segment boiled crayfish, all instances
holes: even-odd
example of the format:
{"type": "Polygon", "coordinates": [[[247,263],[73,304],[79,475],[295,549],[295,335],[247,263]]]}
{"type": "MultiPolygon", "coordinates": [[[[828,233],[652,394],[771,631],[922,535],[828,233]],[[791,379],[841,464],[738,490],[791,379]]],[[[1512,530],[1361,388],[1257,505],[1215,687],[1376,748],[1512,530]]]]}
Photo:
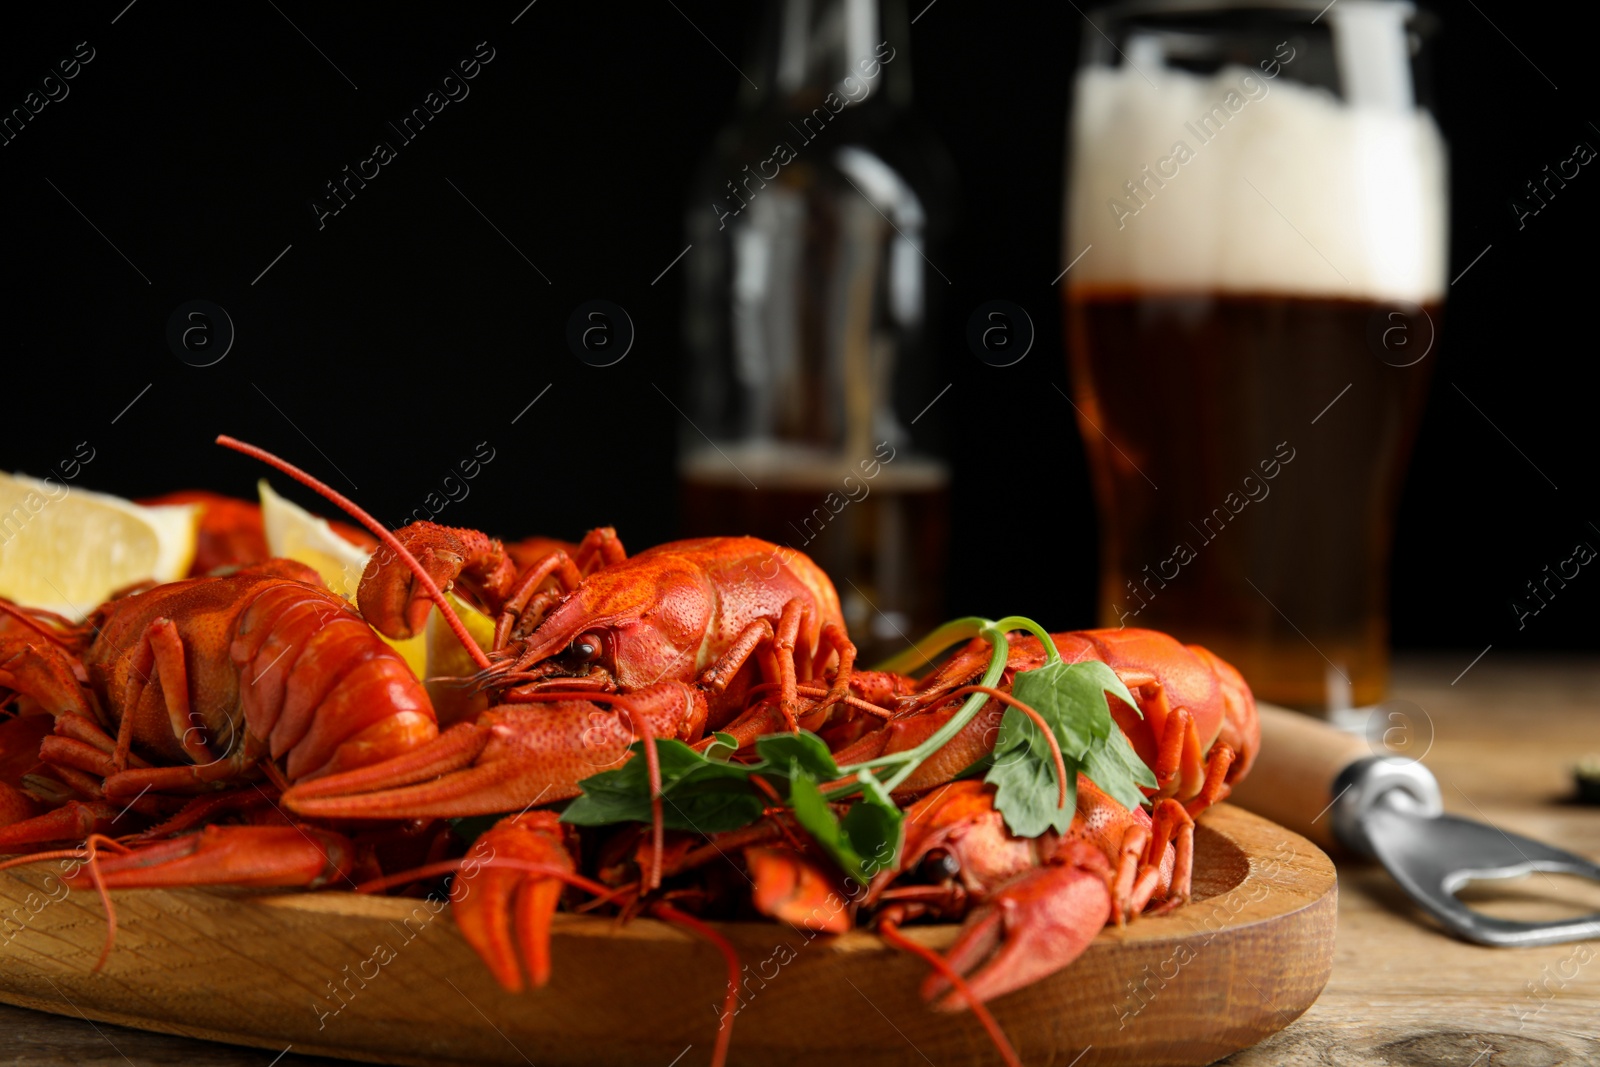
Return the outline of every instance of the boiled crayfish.
{"type": "Polygon", "coordinates": [[[385,539],[387,549],[368,564],[357,599],[378,629],[397,637],[415,633],[426,613],[423,595],[434,603],[482,668],[481,685],[502,691],[508,702],[395,759],[290,787],[283,800],[292,811],[315,817],[434,817],[490,814],[576,796],[579,780],[626,760],[631,742],[640,737],[655,780],[655,736],[691,741],[730,718],[758,680],[778,685],[785,718],[792,726],[799,703],[798,678],[833,670],[824,706],[844,697],[855,656],[831,581],[810,559],[753,538],[710,538],[670,543],[625,559],[613,532],[597,530],[575,552],[554,551],[516,577],[501,543],[477,533],[417,523],[393,536],[342,495],[269,453],[224,436],[219,442],[267,462],[322,493],[385,539]],[[499,614],[492,659],[475,646],[439,590],[464,577],[466,588],[499,614]],[[525,636],[517,636],[541,586],[553,577],[567,588],[525,636]]]}
{"type": "MultiPolygon", "coordinates": [[[[1076,811],[1067,831],[1030,838],[1012,834],[995,803],[995,789],[974,779],[954,780],[994,749],[1015,675],[1042,666],[1047,655],[1036,635],[1008,634],[1004,668],[994,686],[975,684],[993,657],[985,640],[971,642],[921,680],[889,672],[858,672],[851,678],[851,698],[824,716],[802,715],[830,744],[838,765],[862,765],[923,746],[960,713],[964,698],[976,693],[989,698],[967,722],[901,781],[894,795],[905,798],[905,834],[897,862],[879,870],[866,891],[857,893],[820,852],[778,814],[749,829],[715,836],[704,846],[679,845],[671,872],[727,854],[742,854],[757,910],[798,927],[837,933],[868,917],[886,939],[927,959],[936,970],[922,990],[928,1001],[945,1010],[973,1007],[1004,1052],[1008,1047],[980,1003],[1028,984],[1073,962],[1108,921],[1120,924],[1147,910],[1166,911],[1190,899],[1196,813],[1223,797],[1252,762],[1260,739],[1254,701],[1236,670],[1208,652],[1152,631],[1086,631],[1050,635],[1064,662],[1097,660],[1111,667],[1135,697],[1133,706],[1107,694],[1110,715],[1154,773],[1150,812],[1124,807],[1080,773],[1076,781],[1076,811]],[[944,960],[898,933],[901,923],[920,918],[967,920],[962,932],[944,960]]],[[[747,747],[777,725],[775,712],[758,700],[728,731],[747,747]]],[[[821,694],[815,683],[801,693],[821,694]]]]}
{"type": "MultiPolygon", "coordinates": [[[[1247,773],[1259,744],[1259,726],[1250,690],[1234,667],[1198,645],[1184,645],[1163,632],[1128,628],[1068,632],[1051,635],[1053,645],[1066,663],[1096,660],[1109,666],[1136,697],[1136,707],[1116,699],[1109,702],[1111,715],[1134,749],[1155,774],[1159,787],[1154,796],[1184,800],[1193,814],[1228,795],[1228,783],[1247,773]]],[[[952,695],[977,681],[990,657],[987,642],[974,638],[920,682],[884,672],[858,674],[853,686],[863,698],[886,709],[889,715],[839,729],[836,735],[847,742],[836,755],[845,764],[893,753],[917,744],[956,712],[952,695]]],[[[1004,707],[997,702],[983,708],[942,751],[906,780],[903,788],[914,793],[946,781],[992,749],[1004,707]]],[[[1000,688],[1007,690],[1017,674],[1040,667],[1047,658],[1042,643],[1035,635],[1013,635],[1000,688]]],[[[902,659],[937,654],[938,640],[930,638],[902,659]]]]}
{"type": "Polygon", "coordinates": [[[130,593],[103,604],[81,628],[60,629],[9,608],[10,618],[30,623],[0,634],[0,683],[53,717],[53,730],[39,743],[38,759],[86,798],[0,830],[0,849],[103,832],[125,804],[237,785],[258,769],[279,786],[382,761],[434,739],[438,730],[427,695],[402,658],[306,566],[275,559],[222,577],[189,579],[130,593]]]}
{"type": "MultiPolygon", "coordinates": [[[[835,934],[863,922],[935,968],[922,993],[938,1009],[972,1008],[1007,1057],[1015,1059],[982,1003],[1068,965],[1104,926],[1187,901],[1193,864],[1193,818],[1249,769],[1260,737],[1252,697],[1237,671],[1205,650],[1150,631],[1030,632],[949,627],[911,652],[936,667],[913,678],[910,655],[880,671],[857,671],[832,584],[805,555],[746,537],[675,542],[629,556],[609,528],[579,542],[503,543],[474,531],[417,523],[391,534],[338,494],[258,448],[219,439],[296,477],[353,514],[382,542],[362,579],[357,614],[297,565],[278,561],[125,595],[96,611],[97,636],[24,608],[0,613],[0,682],[24,714],[0,725],[0,827],[0,848],[87,839],[100,886],[239,884],[312,887],[348,881],[369,892],[457,873],[483,890],[453,899],[458,927],[508,990],[548,980],[550,919],[569,887],[624,915],[647,913],[688,927],[732,953],[706,919],[760,913],[835,934]],[[1007,707],[1045,722],[1011,692],[1017,676],[1058,660],[1107,664],[1129,691],[1103,708],[1153,775],[1144,807],[1127,808],[1076,771],[1075,809],[1061,831],[1013,834],[990,786],[964,775],[993,751],[1007,707]],[[754,761],[763,738],[814,730],[839,769],[839,782],[822,782],[840,815],[867,777],[904,808],[904,837],[865,878],[847,877],[770,783],[752,773],[750,786],[765,792],[750,826],[710,835],[663,829],[659,739],[736,748],[731,762],[754,761]],[[435,606],[477,668],[462,681],[485,696],[487,710],[440,733],[420,684],[367,625],[397,639],[415,633],[435,606]],[[648,768],[648,809],[634,823],[577,829],[543,806],[579,795],[587,778],[623,767],[637,749],[648,768]],[[39,815],[40,793],[20,788],[30,761],[5,750],[31,744],[70,801],[39,815]],[[917,919],[965,921],[954,947],[940,958],[899,932],[917,919]],[[489,648],[474,645],[443,594],[450,588],[496,620],[489,648]],[[503,815],[462,854],[443,818],[503,815]],[[117,842],[102,836],[124,809],[155,825],[117,842]],[[711,876],[735,855],[748,884],[711,876]]],[[[1069,811],[1067,767],[1047,727],[1063,812],[1069,811]]],[[[719,1029],[716,1062],[727,1052],[732,1011],[719,1029]]]]}

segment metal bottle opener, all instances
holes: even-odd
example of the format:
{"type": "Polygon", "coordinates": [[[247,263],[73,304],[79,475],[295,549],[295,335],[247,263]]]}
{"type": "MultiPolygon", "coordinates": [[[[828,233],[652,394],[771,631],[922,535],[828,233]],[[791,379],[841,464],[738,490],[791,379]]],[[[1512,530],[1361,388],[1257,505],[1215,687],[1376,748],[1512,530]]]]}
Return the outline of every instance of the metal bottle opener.
{"type": "Polygon", "coordinates": [[[1537,872],[1572,874],[1600,882],[1600,865],[1574,854],[1483,823],[1444,814],[1439,786],[1432,774],[1416,760],[1371,755],[1362,741],[1309,717],[1261,705],[1263,744],[1256,766],[1229,799],[1326,845],[1330,840],[1354,853],[1376,858],[1416,902],[1454,934],[1480,944],[1503,947],[1528,946],[1600,938],[1600,913],[1553,921],[1516,921],[1489,916],[1467,907],[1454,895],[1471,880],[1516,878],[1537,872]]]}

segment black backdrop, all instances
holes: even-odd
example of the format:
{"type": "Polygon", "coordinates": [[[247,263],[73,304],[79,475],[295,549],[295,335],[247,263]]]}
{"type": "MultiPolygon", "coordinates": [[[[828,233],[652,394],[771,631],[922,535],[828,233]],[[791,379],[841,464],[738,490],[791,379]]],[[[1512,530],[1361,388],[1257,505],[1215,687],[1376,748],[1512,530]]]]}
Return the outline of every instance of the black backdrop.
{"type": "MultiPolygon", "coordinates": [[[[636,547],[672,537],[676,524],[672,448],[680,418],[656,390],[678,391],[682,267],[651,283],[683,248],[686,179],[731,111],[742,57],[759,19],[758,4],[713,0],[519,0],[440,11],[365,5],[98,0],[7,17],[0,52],[0,111],[17,107],[86,42],[94,57],[0,151],[4,209],[3,468],[46,474],[87,440],[95,455],[76,484],[133,496],[194,485],[250,496],[261,468],[208,443],[220,431],[264,444],[324,475],[389,520],[409,512],[486,438],[496,457],[440,520],[513,534],[575,535],[610,522],[636,547]],[[308,202],[482,42],[494,51],[469,88],[320,229],[308,202]],[[569,312],[596,296],[625,306],[639,333],[628,359],[603,371],[577,362],[562,340],[569,312]],[[164,340],[172,310],[197,298],[225,307],[237,332],[231,352],[211,368],[185,366],[164,340]]],[[[1572,154],[1578,141],[1600,148],[1592,29],[1546,5],[1438,4],[1437,110],[1453,152],[1451,277],[1443,344],[1400,519],[1393,584],[1397,644],[1462,650],[1595,647],[1600,568],[1585,568],[1519,629],[1511,601],[1583,541],[1600,548],[1600,508],[1595,507],[1593,257],[1600,170],[1589,165],[1520,230],[1510,205],[1523,183],[1572,154]]],[[[959,215],[938,263],[950,279],[936,329],[939,376],[956,387],[924,420],[955,466],[951,612],[1028,613],[1059,627],[1091,623],[1095,537],[1081,449],[1053,383],[1066,385],[1057,296],[1062,142],[1071,71],[1086,24],[1071,4],[912,0],[910,46],[919,109],[948,146],[960,178],[959,215]],[[1025,306],[1039,330],[1033,353],[1015,368],[989,368],[965,348],[966,316],[992,297],[1025,306]],[[992,440],[1013,458],[996,477],[992,440]]]]}

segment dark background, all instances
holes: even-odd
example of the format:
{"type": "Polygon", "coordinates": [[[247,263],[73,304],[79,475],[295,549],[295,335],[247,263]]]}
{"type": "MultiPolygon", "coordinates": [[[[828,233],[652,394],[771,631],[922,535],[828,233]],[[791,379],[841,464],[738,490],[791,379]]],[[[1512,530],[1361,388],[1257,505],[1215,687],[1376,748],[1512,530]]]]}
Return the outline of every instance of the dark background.
{"type": "MultiPolygon", "coordinates": [[[[389,522],[409,512],[486,438],[496,458],[439,520],[511,535],[575,536],[610,522],[635,549],[675,535],[673,448],[681,418],[660,394],[680,395],[682,264],[650,284],[683,248],[686,183],[731,111],[762,5],[741,2],[517,0],[444,12],[384,6],[110,0],[9,17],[0,52],[0,112],[9,112],[85,39],[96,56],[0,155],[5,305],[2,468],[45,475],[87,439],[96,455],[75,484],[136,497],[194,485],[251,497],[262,467],[209,444],[222,431],[262,444],[324,476],[389,522]],[[483,40],[496,56],[455,102],[320,231],[308,203],[378,139],[483,40]],[[563,341],[568,314],[597,296],[625,306],[639,333],[629,357],[605,370],[580,364],[563,341]],[[223,305],[238,331],[231,353],[208,369],[184,365],[164,341],[168,315],[192,298],[223,305]]],[[[1600,575],[1585,569],[1519,631],[1510,601],[1582,540],[1597,546],[1592,258],[1600,166],[1592,163],[1520,231],[1509,204],[1524,183],[1600,136],[1591,119],[1597,63],[1589,27],[1539,5],[1437,3],[1436,108],[1452,151],[1452,278],[1490,248],[1450,290],[1432,393],[1401,510],[1394,574],[1394,639],[1406,647],[1595,648],[1600,575]]],[[[1070,4],[911,0],[910,52],[918,109],[951,151],[961,186],[951,240],[934,257],[950,280],[934,327],[939,379],[955,386],[923,421],[954,464],[950,613],[1030,613],[1055,628],[1092,624],[1095,534],[1082,450],[1054,383],[1066,387],[1057,292],[1063,137],[1071,74],[1086,22],[1070,4]],[[965,347],[966,316],[993,297],[1023,305],[1039,329],[1032,353],[1010,369],[983,365],[965,347]]]]}

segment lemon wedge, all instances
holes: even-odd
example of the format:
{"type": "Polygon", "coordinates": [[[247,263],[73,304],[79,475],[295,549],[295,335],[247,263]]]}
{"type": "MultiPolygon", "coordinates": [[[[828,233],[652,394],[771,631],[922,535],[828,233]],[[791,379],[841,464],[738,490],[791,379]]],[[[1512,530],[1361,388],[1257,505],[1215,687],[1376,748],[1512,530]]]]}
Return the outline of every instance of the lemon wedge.
{"type": "MultiPolygon", "coordinates": [[[[276,493],[265,479],[258,482],[264,530],[269,550],[273,556],[292,559],[314,568],[331,590],[354,601],[370,554],[340,537],[326,521],[276,493]]],[[[404,657],[418,677],[466,678],[476,673],[478,668],[436,611],[429,614],[424,631],[404,641],[383,638],[404,657]]],[[[429,687],[443,724],[447,715],[453,722],[485,702],[462,687],[445,684],[429,687]],[[449,716],[449,709],[456,709],[457,715],[449,716]]],[[[445,595],[478,645],[486,651],[493,642],[494,620],[448,591],[445,595]]]]}
{"type": "MultiPolygon", "coordinates": [[[[435,613],[429,615],[426,626],[429,643],[429,673],[453,674],[475,673],[477,669],[472,660],[442,617],[435,613]],[[436,660],[439,670],[435,671],[436,660]]],[[[481,649],[488,651],[492,646],[494,631],[494,619],[447,590],[445,597],[462,621],[469,635],[481,649]]]]}
{"type": "MultiPolygon", "coordinates": [[[[469,721],[490,705],[488,695],[474,690],[465,682],[478,673],[478,667],[439,613],[435,611],[429,614],[423,636],[426,641],[426,685],[442,730],[461,721],[469,721]]],[[[445,596],[477,645],[487,651],[493,646],[494,620],[447,590],[445,596]]]]}
{"type": "Polygon", "coordinates": [[[185,577],[194,555],[200,509],[194,505],[142,506],[122,498],[72,487],[66,483],[0,473],[0,595],[22,604],[51,610],[78,621],[121,587],[145,580],[165,582],[185,577]]]}
{"type": "MultiPolygon", "coordinates": [[[[330,590],[354,602],[370,554],[340,537],[325,520],[276,493],[263,478],[258,484],[264,531],[270,553],[275,557],[287,558],[306,564],[316,571],[330,590]]],[[[425,676],[428,657],[427,637],[425,632],[404,640],[382,638],[400,653],[414,673],[420,678],[425,676]]]]}
{"type": "Polygon", "coordinates": [[[338,536],[325,519],[315,515],[275,492],[264,478],[258,483],[263,525],[269,551],[275,557],[291,559],[312,567],[333,592],[354,601],[370,553],[338,536]]]}

